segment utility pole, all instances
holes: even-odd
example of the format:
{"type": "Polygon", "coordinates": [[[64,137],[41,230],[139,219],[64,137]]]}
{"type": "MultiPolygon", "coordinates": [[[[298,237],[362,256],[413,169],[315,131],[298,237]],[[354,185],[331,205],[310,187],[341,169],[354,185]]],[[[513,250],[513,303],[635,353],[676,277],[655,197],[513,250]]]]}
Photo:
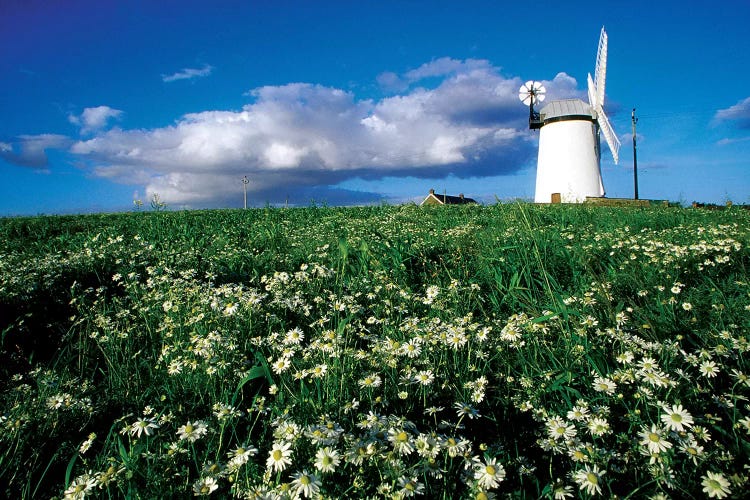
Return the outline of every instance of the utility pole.
{"type": "Polygon", "coordinates": [[[637,164],[636,134],[636,124],[638,120],[635,116],[635,108],[633,108],[631,116],[632,122],[632,129],[633,151],[634,178],[634,199],[639,199],[638,187],[637,164]]]}
{"type": "Polygon", "coordinates": [[[244,200],[244,208],[247,209],[247,185],[249,182],[247,176],[244,176],[242,182],[243,182],[244,200]]]}

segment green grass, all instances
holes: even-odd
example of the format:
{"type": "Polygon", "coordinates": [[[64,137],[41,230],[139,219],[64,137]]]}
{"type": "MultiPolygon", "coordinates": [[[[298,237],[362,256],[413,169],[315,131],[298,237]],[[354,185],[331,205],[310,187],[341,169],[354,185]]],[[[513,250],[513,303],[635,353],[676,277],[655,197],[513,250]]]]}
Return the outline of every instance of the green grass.
{"type": "Polygon", "coordinates": [[[436,207],[397,206],[174,212],[0,219],[0,420],[0,482],[10,498],[33,498],[42,496],[181,497],[203,492],[216,497],[321,494],[330,498],[378,497],[481,498],[488,494],[535,498],[565,494],[640,498],[663,494],[678,498],[746,492],[750,446],[750,370],[747,359],[750,318],[750,213],[736,208],[716,212],[670,207],[634,208],[500,204],[492,206],[436,207]]]}

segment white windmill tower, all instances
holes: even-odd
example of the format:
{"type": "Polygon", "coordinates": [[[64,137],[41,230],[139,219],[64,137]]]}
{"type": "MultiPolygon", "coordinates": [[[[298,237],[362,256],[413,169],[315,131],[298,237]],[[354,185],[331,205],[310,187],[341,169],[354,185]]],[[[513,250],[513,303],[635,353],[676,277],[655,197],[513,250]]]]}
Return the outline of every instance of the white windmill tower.
{"type": "Polygon", "coordinates": [[[550,203],[553,193],[559,193],[562,202],[582,202],[587,197],[600,197],[604,195],[600,166],[601,151],[599,133],[601,129],[617,165],[620,144],[603,110],[605,91],[607,52],[607,32],[602,28],[599,42],[594,80],[588,74],[588,104],[579,99],[567,99],[551,101],[540,110],[538,114],[533,111],[533,103],[542,101],[544,87],[536,82],[528,82],[519,89],[520,101],[530,105],[530,129],[540,129],[535,198],[536,203],[550,203]]]}

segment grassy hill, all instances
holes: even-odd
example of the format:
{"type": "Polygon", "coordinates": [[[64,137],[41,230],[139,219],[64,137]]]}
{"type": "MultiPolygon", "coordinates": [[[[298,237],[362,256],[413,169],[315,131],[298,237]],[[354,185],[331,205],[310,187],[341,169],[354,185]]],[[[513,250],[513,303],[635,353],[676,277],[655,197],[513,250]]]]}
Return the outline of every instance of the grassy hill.
{"type": "Polygon", "coordinates": [[[429,207],[397,206],[173,212],[0,219],[0,426],[0,481],[8,497],[181,497],[206,494],[216,497],[368,497],[489,498],[492,494],[552,498],[574,495],[646,497],[661,494],[676,497],[741,495],[746,490],[750,452],[750,367],[748,361],[750,322],[750,211],[733,208],[721,211],[664,207],[631,208],[554,205],[500,204],[493,206],[429,207]]]}

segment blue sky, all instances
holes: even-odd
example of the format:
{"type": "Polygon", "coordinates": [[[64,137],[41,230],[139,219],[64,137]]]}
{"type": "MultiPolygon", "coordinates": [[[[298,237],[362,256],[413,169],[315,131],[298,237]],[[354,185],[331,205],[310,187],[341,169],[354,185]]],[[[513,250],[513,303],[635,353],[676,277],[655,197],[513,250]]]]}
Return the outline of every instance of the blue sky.
{"type": "Polygon", "coordinates": [[[248,1],[87,1],[2,0],[0,6],[0,215],[132,210],[134,198],[147,202],[155,192],[171,208],[242,207],[242,176],[248,176],[248,204],[357,204],[421,200],[430,188],[485,201],[533,198],[538,132],[527,129],[528,110],[518,101],[518,87],[530,78],[544,82],[549,99],[586,96],[586,75],[594,70],[599,31],[603,25],[610,36],[605,109],[623,145],[618,166],[605,149],[601,168],[608,197],[629,197],[633,194],[631,109],[636,107],[640,197],[681,201],[750,203],[750,39],[745,28],[750,17],[750,1],[658,2],[533,2],[476,1],[248,1]]]}

